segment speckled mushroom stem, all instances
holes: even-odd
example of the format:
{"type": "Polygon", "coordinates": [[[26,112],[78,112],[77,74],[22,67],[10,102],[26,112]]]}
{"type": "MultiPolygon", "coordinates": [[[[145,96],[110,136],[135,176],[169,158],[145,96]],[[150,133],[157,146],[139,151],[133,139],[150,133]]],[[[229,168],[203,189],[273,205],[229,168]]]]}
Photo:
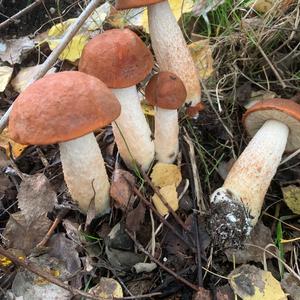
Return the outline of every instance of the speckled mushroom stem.
{"type": "Polygon", "coordinates": [[[134,160],[140,165],[142,169],[147,171],[154,157],[154,143],[151,138],[151,131],[141,108],[136,86],[132,86],[128,88],[116,89],[112,89],[113,92],[118,99],[121,105],[121,114],[112,124],[114,134],[116,143],[121,156],[128,168],[134,169],[134,160]]]}
{"type": "Polygon", "coordinates": [[[178,142],[179,125],[178,124],[178,114],[177,110],[164,109],[157,107],[155,114],[155,141],[154,139],[155,147],[156,158],[159,162],[168,163],[173,163],[177,156],[179,147],[178,142]]]}
{"type": "Polygon", "coordinates": [[[61,160],[63,168],[64,177],[72,198],[77,202],[81,210],[86,213],[88,211],[91,201],[94,197],[96,213],[99,214],[104,213],[109,207],[109,182],[101,152],[95,138],[93,132],[79,138],[65,142],[59,144],[61,160]]]}
{"type": "Polygon", "coordinates": [[[163,2],[151,5],[148,6],[148,20],[152,46],[161,71],[169,71],[175,73],[183,82],[187,91],[186,103],[195,106],[201,101],[201,92],[199,80],[196,68],[181,31],[173,14],[168,1],[163,1],[163,2]]]}
{"type": "Polygon", "coordinates": [[[275,174],[285,149],[289,133],[289,128],[284,124],[275,120],[267,120],[264,124],[257,132],[231,169],[222,187],[216,190],[211,196],[212,208],[216,213],[211,222],[212,231],[221,236],[226,240],[229,238],[233,239],[243,234],[248,235],[253,227],[258,221],[265,196],[271,181],[275,174]]]}

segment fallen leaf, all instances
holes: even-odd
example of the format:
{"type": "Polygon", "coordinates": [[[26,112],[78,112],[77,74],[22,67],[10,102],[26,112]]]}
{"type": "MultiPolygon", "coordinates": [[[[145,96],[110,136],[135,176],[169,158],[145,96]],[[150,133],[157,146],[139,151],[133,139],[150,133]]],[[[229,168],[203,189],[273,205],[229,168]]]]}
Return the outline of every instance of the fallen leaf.
{"type": "MultiPolygon", "coordinates": [[[[80,58],[82,51],[84,47],[88,41],[89,37],[86,33],[77,33],[65,48],[62,52],[59,57],[60,60],[66,60],[74,62],[80,58]]],[[[49,29],[47,42],[51,50],[54,50],[58,46],[65,35],[69,28],[77,19],[73,18],[61,23],[56,24],[49,29]]]]}
{"type": "Polygon", "coordinates": [[[26,176],[24,180],[21,182],[19,191],[17,196],[18,200],[18,205],[22,212],[25,217],[29,220],[45,214],[53,209],[54,205],[57,200],[56,194],[47,178],[44,174],[37,174],[30,176],[26,176]]]}
{"type": "MultiPolygon", "coordinates": [[[[179,202],[175,184],[171,184],[173,185],[168,185],[163,187],[159,190],[161,194],[169,205],[175,212],[178,208],[178,202],[179,202]]],[[[169,213],[168,209],[167,208],[160,199],[157,194],[153,194],[152,200],[158,212],[163,216],[169,213]]]]}
{"type": "Polygon", "coordinates": [[[89,290],[89,293],[96,296],[100,299],[105,299],[122,298],[123,296],[123,291],[121,286],[118,281],[112,278],[101,277],[100,282],[95,286],[89,290]]]}
{"type": "Polygon", "coordinates": [[[159,187],[163,187],[169,185],[175,184],[176,187],[178,187],[182,179],[181,171],[180,171],[179,167],[173,164],[161,163],[157,163],[153,168],[152,172],[150,176],[154,185],[159,187]]]}
{"type": "MultiPolygon", "coordinates": [[[[39,71],[42,66],[43,65],[35,65],[37,66],[26,67],[21,69],[14,79],[11,82],[12,85],[15,91],[19,93],[23,92],[30,84],[34,82],[34,79],[36,75],[39,71]]],[[[50,74],[55,73],[56,69],[55,68],[51,68],[46,74],[50,74]]]]}
{"type": "MultiPolygon", "coordinates": [[[[18,259],[23,260],[27,257],[26,256],[25,253],[21,250],[11,248],[13,249],[7,249],[8,252],[13,255],[17,257],[18,259]]],[[[5,256],[1,255],[0,256],[0,268],[6,268],[14,264],[13,263],[13,262],[5,256]]]]}
{"type": "Polygon", "coordinates": [[[130,207],[128,207],[132,195],[132,191],[131,187],[127,181],[127,180],[133,184],[135,184],[135,177],[127,171],[117,168],[113,173],[111,186],[110,187],[110,196],[115,200],[114,205],[115,207],[120,208],[123,210],[130,209],[130,207]]]}
{"type": "Polygon", "coordinates": [[[227,285],[217,287],[216,291],[216,295],[215,300],[228,300],[235,299],[234,293],[229,285],[230,284],[225,284],[227,285]]]}
{"type": "Polygon", "coordinates": [[[3,235],[8,241],[7,247],[23,250],[27,254],[43,239],[45,235],[48,231],[51,225],[51,221],[44,215],[42,215],[32,220],[28,220],[21,212],[16,212],[18,213],[11,214],[9,219],[4,230],[3,235]]]}
{"type": "Polygon", "coordinates": [[[214,71],[213,66],[212,50],[211,50],[208,39],[205,39],[194,42],[188,45],[188,47],[192,56],[194,62],[197,68],[198,72],[200,78],[205,79],[209,78],[210,76],[213,72],[214,71]]]}
{"type": "Polygon", "coordinates": [[[243,265],[233,270],[229,275],[229,282],[232,288],[238,296],[245,300],[283,300],[287,298],[282,289],[279,282],[274,278],[270,272],[262,270],[254,266],[250,265],[243,265]]]}
{"type": "Polygon", "coordinates": [[[213,299],[212,296],[211,292],[209,290],[205,289],[202,287],[198,287],[199,290],[198,291],[194,293],[192,300],[211,300],[213,299]]]}
{"type": "Polygon", "coordinates": [[[35,48],[34,41],[30,39],[31,38],[25,36],[17,39],[14,39],[2,41],[0,39],[0,59],[1,61],[10,63],[12,65],[21,63],[24,58],[35,48]]]}
{"type": "Polygon", "coordinates": [[[9,138],[9,133],[7,128],[5,128],[0,135],[0,147],[4,148],[6,152],[7,157],[9,158],[10,157],[10,153],[12,152],[13,156],[16,158],[20,156],[27,146],[27,145],[18,144],[9,138]],[[10,151],[11,148],[11,152],[10,151]]]}
{"type": "Polygon", "coordinates": [[[139,230],[141,225],[144,221],[146,208],[142,201],[140,201],[137,207],[128,213],[126,217],[126,227],[129,231],[134,232],[140,231],[139,230]]]}
{"type": "Polygon", "coordinates": [[[133,268],[137,274],[142,273],[144,272],[149,273],[156,269],[157,267],[156,263],[152,262],[150,263],[138,263],[133,266],[133,268]]]}
{"type": "Polygon", "coordinates": [[[153,106],[146,103],[144,102],[146,101],[142,101],[141,104],[142,109],[144,114],[147,115],[151,116],[155,116],[155,111],[153,106]]]}
{"type": "Polygon", "coordinates": [[[266,13],[270,11],[275,9],[275,13],[285,12],[295,1],[296,0],[281,0],[280,2],[277,0],[256,0],[248,4],[251,5],[257,11],[261,13],[266,13]]]}
{"type": "Polygon", "coordinates": [[[285,292],[289,294],[291,299],[294,300],[300,300],[300,284],[298,280],[291,274],[287,272],[286,272],[281,282],[281,285],[285,292]]]}
{"type": "Polygon", "coordinates": [[[109,15],[110,13],[111,8],[111,4],[109,2],[105,2],[105,3],[101,5],[97,8],[94,11],[91,16],[89,16],[82,27],[85,28],[90,31],[94,31],[98,29],[102,28],[103,23],[109,15]]]}
{"type": "MultiPolygon", "coordinates": [[[[126,25],[141,26],[145,32],[149,33],[148,18],[147,8],[143,7],[135,9],[127,10],[119,10],[121,11],[112,10],[111,13],[109,22],[115,27],[122,28],[126,25]]],[[[182,14],[191,12],[194,4],[192,0],[168,0],[173,13],[177,21],[179,20],[182,14]]]]}
{"type": "MultiPolygon", "coordinates": [[[[250,236],[246,239],[245,244],[248,244],[247,248],[243,249],[236,250],[232,248],[226,249],[225,253],[229,261],[231,262],[235,261],[236,264],[241,264],[251,262],[263,262],[265,256],[267,258],[272,258],[271,254],[262,250],[269,244],[273,244],[272,234],[270,228],[266,227],[260,220],[251,232],[250,236]]],[[[272,248],[270,251],[272,252],[272,248]]]]}
{"type": "Polygon", "coordinates": [[[0,92],[3,92],[5,89],[11,78],[13,72],[13,68],[6,66],[0,66],[0,92]]]}
{"type": "Polygon", "coordinates": [[[204,0],[196,0],[193,7],[192,11],[194,16],[200,16],[216,9],[217,7],[225,2],[225,0],[208,0],[210,1],[204,0]]]}
{"type": "Polygon", "coordinates": [[[284,187],[282,188],[283,196],[284,200],[287,205],[292,211],[294,213],[300,215],[300,189],[299,187],[294,185],[289,185],[291,186],[284,187]]]}
{"type": "MultiPolygon", "coordinates": [[[[19,267],[17,274],[14,279],[12,286],[12,291],[16,297],[26,300],[27,299],[41,300],[46,299],[71,299],[72,297],[70,292],[56,285],[51,283],[28,270],[19,267]]],[[[64,267],[57,259],[53,258],[46,254],[41,256],[28,258],[31,263],[38,266],[38,268],[53,275],[62,281],[67,281],[70,275],[64,268],[64,267]]]]}

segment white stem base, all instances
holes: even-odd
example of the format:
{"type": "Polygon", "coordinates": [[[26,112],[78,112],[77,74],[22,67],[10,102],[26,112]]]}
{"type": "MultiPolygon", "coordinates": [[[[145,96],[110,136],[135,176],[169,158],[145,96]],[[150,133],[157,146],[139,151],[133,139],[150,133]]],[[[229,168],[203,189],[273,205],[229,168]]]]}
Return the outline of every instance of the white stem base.
{"type": "Polygon", "coordinates": [[[59,144],[61,159],[65,181],[67,185],[73,200],[77,202],[81,210],[86,213],[88,211],[90,203],[94,196],[93,185],[96,193],[94,199],[96,212],[97,214],[104,213],[109,207],[109,182],[101,152],[95,138],[93,132],[82,137],[70,141],[64,142],[59,144]]]}
{"type": "Polygon", "coordinates": [[[256,224],[259,217],[264,200],[265,195],[278,167],[285,149],[289,132],[289,128],[284,124],[275,120],[268,120],[264,124],[255,135],[250,142],[233,166],[228,175],[223,185],[223,188],[228,190],[233,194],[235,198],[242,202],[245,207],[253,218],[251,221],[252,227],[256,224]]]}
{"type": "Polygon", "coordinates": [[[128,168],[134,169],[134,160],[146,171],[154,158],[154,143],[151,138],[151,131],[142,110],[138,96],[138,94],[135,86],[121,89],[112,89],[113,92],[118,99],[121,105],[121,114],[112,124],[113,131],[116,143],[121,156],[128,168]]]}
{"type": "Polygon", "coordinates": [[[194,63],[181,31],[174,16],[169,4],[167,0],[162,2],[148,6],[148,14],[150,35],[153,49],[161,71],[169,71],[175,73],[183,82],[187,91],[186,103],[195,106],[200,102],[201,92],[197,69],[194,63]]]}
{"type": "Polygon", "coordinates": [[[177,110],[171,110],[159,108],[156,108],[155,119],[155,147],[156,157],[159,162],[168,163],[173,163],[178,153],[178,147],[179,149],[178,140],[179,129],[178,122],[178,114],[177,110]]]}

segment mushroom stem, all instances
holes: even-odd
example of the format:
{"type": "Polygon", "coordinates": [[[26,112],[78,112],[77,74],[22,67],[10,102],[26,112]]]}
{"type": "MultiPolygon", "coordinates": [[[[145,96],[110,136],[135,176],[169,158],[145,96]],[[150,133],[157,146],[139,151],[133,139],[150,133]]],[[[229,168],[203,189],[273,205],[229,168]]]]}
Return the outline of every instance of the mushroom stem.
{"type": "Polygon", "coordinates": [[[109,182],[101,152],[95,138],[93,133],[90,133],[79,138],[65,142],[59,144],[61,160],[64,174],[65,181],[72,197],[78,204],[81,210],[86,213],[93,198],[95,202],[96,213],[102,213],[109,208],[109,182]]]}
{"type": "Polygon", "coordinates": [[[156,157],[159,162],[168,163],[173,163],[178,153],[178,135],[179,131],[178,120],[178,113],[176,109],[168,110],[170,109],[164,109],[157,107],[155,114],[155,147],[156,157]]]}
{"type": "Polygon", "coordinates": [[[265,196],[271,181],[275,174],[286,146],[289,133],[289,128],[284,123],[274,120],[267,120],[264,124],[257,132],[231,169],[222,187],[218,189],[212,194],[211,199],[213,210],[216,214],[211,222],[212,230],[224,237],[224,241],[230,237],[234,239],[238,237],[243,231],[246,236],[250,233],[252,228],[258,221],[265,196]]]}
{"type": "Polygon", "coordinates": [[[162,2],[148,6],[148,17],[151,40],[155,55],[161,70],[175,73],[183,82],[187,91],[186,103],[192,106],[197,105],[200,101],[201,93],[197,70],[194,63],[181,31],[173,14],[168,1],[164,1],[162,2]]]}
{"type": "Polygon", "coordinates": [[[134,160],[146,171],[154,158],[154,143],[151,138],[151,131],[141,108],[136,86],[131,86],[131,87],[119,89],[111,89],[120,102],[121,108],[121,114],[112,124],[113,131],[116,143],[121,156],[128,168],[134,169],[134,160]]]}

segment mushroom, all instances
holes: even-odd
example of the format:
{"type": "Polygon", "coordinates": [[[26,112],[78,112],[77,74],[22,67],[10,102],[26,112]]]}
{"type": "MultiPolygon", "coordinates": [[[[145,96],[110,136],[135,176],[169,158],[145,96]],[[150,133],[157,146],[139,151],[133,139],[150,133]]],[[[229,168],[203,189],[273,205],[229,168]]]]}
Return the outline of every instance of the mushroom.
{"type": "Polygon", "coordinates": [[[116,4],[115,7],[120,10],[123,9],[129,9],[138,7],[147,6],[148,10],[148,14],[149,30],[151,39],[151,43],[158,63],[161,71],[168,71],[176,74],[183,82],[187,91],[186,105],[198,108],[188,111],[195,114],[204,107],[198,105],[201,101],[201,89],[197,70],[182,33],[168,2],[167,0],[116,0],[116,4]]]}
{"type": "Polygon", "coordinates": [[[151,131],[142,110],[136,88],[136,84],[143,80],[151,70],[153,66],[153,58],[151,53],[138,36],[129,29],[113,29],[108,30],[92,39],[85,47],[82,54],[79,65],[79,70],[96,77],[103,81],[109,87],[110,87],[120,102],[122,109],[121,114],[112,125],[115,138],[120,154],[126,165],[130,168],[134,168],[136,162],[141,166],[144,171],[148,169],[154,157],[154,143],[151,137],[151,131]]]}
{"type": "Polygon", "coordinates": [[[211,195],[212,213],[210,221],[211,232],[219,243],[226,247],[239,247],[245,238],[249,235],[259,218],[265,195],[280,163],[284,151],[292,151],[300,147],[300,106],[291,100],[283,99],[270,99],[264,101],[258,102],[247,110],[243,117],[243,123],[247,131],[253,138],[233,166],[230,171],[222,187],[218,189],[211,195]]]}
{"type": "Polygon", "coordinates": [[[109,182],[102,156],[93,132],[97,128],[106,126],[120,115],[120,104],[110,90],[98,79],[83,73],[74,71],[67,71],[45,76],[32,84],[18,96],[14,103],[9,120],[9,135],[15,141],[23,144],[38,145],[45,145],[59,143],[62,166],[65,180],[73,199],[78,202],[80,209],[86,213],[93,198],[96,212],[100,214],[109,208],[109,182]]]}
{"type": "Polygon", "coordinates": [[[185,100],[187,95],[185,87],[182,81],[174,74],[170,72],[160,72],[152,77],[147,86],[145,91],[145,95],[147,102],[156,107],[155,110],[155,147],[156,157],[159,162],[170,163],[174,162],[177,155],[179,146],[178,139],[179,128],[178,121],[178,114],[177,109],[181,107],[185,100]]]}

